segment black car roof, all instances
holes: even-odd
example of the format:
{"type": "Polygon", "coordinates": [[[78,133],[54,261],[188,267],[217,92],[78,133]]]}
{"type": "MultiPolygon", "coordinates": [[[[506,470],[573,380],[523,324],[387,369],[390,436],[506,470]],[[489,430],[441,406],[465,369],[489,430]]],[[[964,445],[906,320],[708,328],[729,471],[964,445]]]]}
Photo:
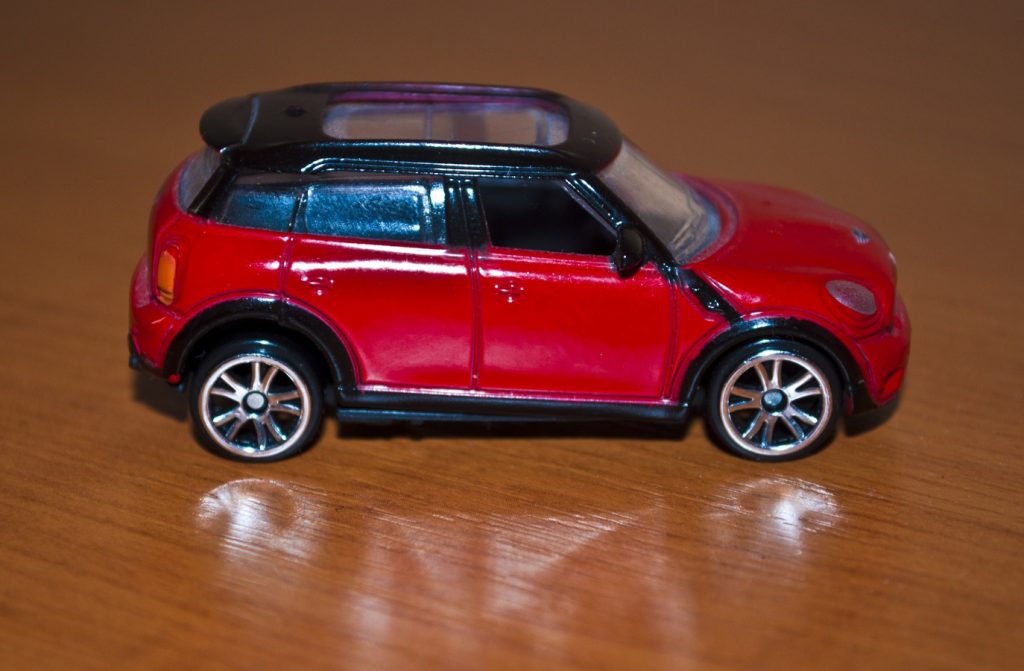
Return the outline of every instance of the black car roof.
{"type": "Polygon", "coordinates": [[[597,170],[613,160],[621,147],[621,136],[614,123],[597,110],[560,94],[538,89],[447,84],[395,83],[328,83],[304,85],[226,100],[209,108],[200,119],[200,132],[205,142],[236,166],[261,170],[296,172],[348,159],[429,163],[443,165],[537,167],[576,171],[597,170]],[[563,110],[569,126],[564,141],[551,146],[539,144],[505,144],[424,140],[339,139],[325,134],[323,121],[328,109],[347,94],[381,95],[383,100],[393,99],[401,105],[402,96],[433,95],[464,96],[475,100],[520,99],[563,110]]]}

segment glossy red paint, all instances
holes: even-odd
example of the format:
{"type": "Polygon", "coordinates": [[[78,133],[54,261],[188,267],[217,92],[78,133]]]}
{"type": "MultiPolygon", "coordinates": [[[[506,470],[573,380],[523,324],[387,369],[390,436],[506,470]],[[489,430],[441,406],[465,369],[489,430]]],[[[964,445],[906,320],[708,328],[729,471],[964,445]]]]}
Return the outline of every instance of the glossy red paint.
{"type": "Polygon", "coordinates": [[[273,299],[283,299],[281,288],[284,256],[288,236],[270,232],[210,223],[183,212],[178,205],[177,183],[182,167],[178,168],[174,177],[161,190],[155,202],[150,234],[152,242],[149,253],[138,263],[133,281],[132,302],[133,316],[130,334],[140,356],[155,367],[161,367],[172,340],[189,321],[217,303],[238,298],[263,297],[273,299]],[[157,300],[157,289],[152,271],[162,251],[170,247],[176,248],[177,266],[172,300],[166,307],[157,300]]]}
{"type": "Polygon", "coordinates": [[[464,389],[470,388],[473,341],[473,307],[467,251],[443,246],[345,240],[302,234],[291,241],[285,292],[289,300],[324,314],[332,327],[346,339],[356,357],[362,375],[359,384],[395,388],[441,388],[464,389]]]}
{"type": "Polygon", "coordinates": [[[911,330],[909,318],[902,300],[897,298],[891,324],[880,332],[868,337],[857,340],[854,344],[854,354],[862,364],[861,370],[864,371],[867,390],[873,402],[878,405],[886,403],[896,396],[902,383],[908,359],[911,330]]]}
{"type": "MultiPolygon", "coordinates": [[[[162,369],[170,344],[188,323],[218,302],[257,296],[293,303],[326,320],[351,354],[359,388],[554,400],[592,400],[659,405],[678,402],[683,378],[704,347],[731,327],[722,315],[707,311],[688,291],[668,282],[651,262],[631,278],[619,278],[606,258],[484,248],[476,252],[434,245],[356,241],[291,235],[229,226],[186,214],[178,207],[177,171],[161,190],[154,207],[150,249],[134,271],[131,295],[131,341],[148,367],[162,369]],[[161,251],[169,245],[177,246],[179,259],[173,301],[166,308],[157,301],[152,268],[161,251]]],[[[721,238],[688,267],[716,288],[746,320],[775,317],[799,318],[832,332],[861,369],[869,396],[876,404],[887,402],[899,389],[909,348],[909,320],[894,290],[895,266],[879,234],[861,221],[802,195],[772,187],[692,180],[718,208],[723,220],[721,238]],[[865,283],[878,299],[877,317],[866,322],[849,319],[822,287],[836,277],[865,283]]]]}
{"type": "Polygon", "coordinates": [[[677,341],[676,294],[664,276],[651,263],[630,278],[620,278],[606,258],[491,248],[483,250],[477,260],[480,282],[479,316],[480,336],[479,389],[486,391],[539,395],[564,394],[598,398],[610,397],[659,402],[663,394],[666,357],[677,341]]]}
{"type": "MultiPolygon", "coordinates": [[[[849,353],[863,375],[866,389],[874,404],[884,404],[896,394],[909,353],[910,327],[906,310],[895,291],[896,275],[895,261],[878,232],[867,224],[818,200],[793,191],[765,185],[697,179],[680,175],[702,190],[723,216],[722,236],[687,268],[699,273],[735,307],[745,321],[793,317],[818,326],[832,334],[849,353]],[[847,279],[864,285],[876,296],[877,312],[866,319],[843,307],[824,290],[825,284],[832,279],[847,279]]],[[[730,327],[720,323],[688,348],[684,345],[673,379],[677,389],[701,348],[730,327]]]]}
{"type": "Polygon", "coordinates": [[[149,258],[147,254],[139,260],[133,273],[130,297],[130,315],[129,334],[135,353],[141,357],[146,367],[161,370],[166,350],[165,339],[168,333],[176,330],[178,319],[176,315],[160,304],[155,299],[149,258]]]}
{"type": "Polygon", "coordinates": [[[884,326],[892,314],[895,292],[895,264],[881,236],[866,223],[808,196],[775,187],[719,181],[707,184],[720,193],[719,200],[730,203],[735,223],[729,236],[710,254],[692,264],[691,268],[708,278],[742,314],[792,314],[801,312],[826,318],[835,317],[855,336],[865,335],[884,326]],[[865,285],[876,297],[878,308],[873,320],[850,319],[849,313],[828,296],[824,289],[825,283],[834,279],[847,279],[865,285]]]}

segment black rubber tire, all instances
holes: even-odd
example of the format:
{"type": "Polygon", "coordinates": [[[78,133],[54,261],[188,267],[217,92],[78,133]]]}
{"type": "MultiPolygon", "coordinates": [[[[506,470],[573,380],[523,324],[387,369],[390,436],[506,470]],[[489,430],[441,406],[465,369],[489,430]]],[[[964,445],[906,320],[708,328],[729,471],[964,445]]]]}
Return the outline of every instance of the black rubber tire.
{"type": "Polygon", "coordinates": [[[713,438],[726,450],[741,457],[756,461],[779,462],[803,458],[821,450],[834,436],[838,419],[843,407],[843,396],[841,383],[835,367],[826,355],[814,348],[801,343],[785,340],[763,340],[740,347],[722,358],[716,365],[711,374],[707,386],[705,419],[713,438]],[[720,402],[724,387],[732,374],[751,358],[769,352],[782,353],[803,359],[812,364],[820,370],[827,384],[830,397],[829,414],[820,433],[806,445],[794,451],[777,454],[766,454],[752,451],[731,436],[725,425],[725,421],[732,421],[722,416],[720,402]]]}
{"type": "Polygon", "coordinates": [[[213,349],[205,355],[191,378],[189,392],[189,407],[195,433],[202,445],[217,455],[233,460],[249,462],[266,462],[277,461],[295,456],[305,450],[318,438],[322,424],[323,402],[323,384],[317,371],[298,346],[281,339],[248,338],[223,344],[213,349]],[[262,356],[280,362],[292,370],[306,386],[309,392],[308,421],[298,437],[288,436],[288,440],[294,440],[287,448],[271,455],[247,454],[227,449],[212,436],[203,421],[200,395],[207,379],[224,363],[237,357],[248,355],[262,356]]]}

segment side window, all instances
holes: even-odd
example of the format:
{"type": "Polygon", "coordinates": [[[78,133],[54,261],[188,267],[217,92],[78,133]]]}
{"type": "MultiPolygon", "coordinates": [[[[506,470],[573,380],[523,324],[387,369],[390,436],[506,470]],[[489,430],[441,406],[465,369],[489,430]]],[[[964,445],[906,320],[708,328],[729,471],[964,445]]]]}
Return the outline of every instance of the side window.
{"type": "Polygon", "coordinates": [[[287,231],[295,211],[300,189],[297,185],[248,183],[241,179],[221,194],[211,206],[211,217],[219,222],[231,225],[281,232],[287,231]]]}
{"type": "Polygon", "coordinates": [[[303,216],[302,231],[319,235],[396,241],[445,244],[447,238],[445,220],[445,195],[442,181],[429,178],[397,177],[361,173],[327,179],[310,185],[303,216]]]}
{"type": "Polygon", "coordinates": [[[602,256],[609,256],[614,250],[615,236],[611,226],[576,199],[560,181],[532,181],[513,179],[480,179],[478,189],[491,242],[496,247],[602,256]]]}

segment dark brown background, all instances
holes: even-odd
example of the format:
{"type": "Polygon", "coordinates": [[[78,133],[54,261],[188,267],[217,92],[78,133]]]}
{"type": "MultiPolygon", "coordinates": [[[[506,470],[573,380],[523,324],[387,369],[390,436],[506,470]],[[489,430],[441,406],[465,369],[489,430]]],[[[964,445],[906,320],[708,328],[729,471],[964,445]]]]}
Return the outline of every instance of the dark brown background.
{"type": "Polygon", "coordinates": [[[0,666],[8,668],[227,667],[370,668],[1009,668],[1019,663],[1024,609],[1022,272],[1024,12],[1018,3],[768,3],[507,3],[180,3],[5,3],[0,12],[0,74],[2,78],[0,196],[0,666]],[[197,120],[204,107],[225,97],[311,80],[418,79],[537,85],[562,91],[605,109],[662,164],[697,174],[771,182],[811,193],[871,221],[900,257],[901,288],[914,320],[913,354],[904,402],[893,420],[869,434],[841,437],[818,457],[780,466],[731,459],[707,442],[701,422],[689,425],[686,438],[634,425],[501,432],[485,428],[363,429],[329,423],[322,442],[302,458],[252,467],[215,459],[192,442],[181,397],[125,368],[128,276],[143,248],[150,197],[171,167],[198,145],[197,120]]]}

